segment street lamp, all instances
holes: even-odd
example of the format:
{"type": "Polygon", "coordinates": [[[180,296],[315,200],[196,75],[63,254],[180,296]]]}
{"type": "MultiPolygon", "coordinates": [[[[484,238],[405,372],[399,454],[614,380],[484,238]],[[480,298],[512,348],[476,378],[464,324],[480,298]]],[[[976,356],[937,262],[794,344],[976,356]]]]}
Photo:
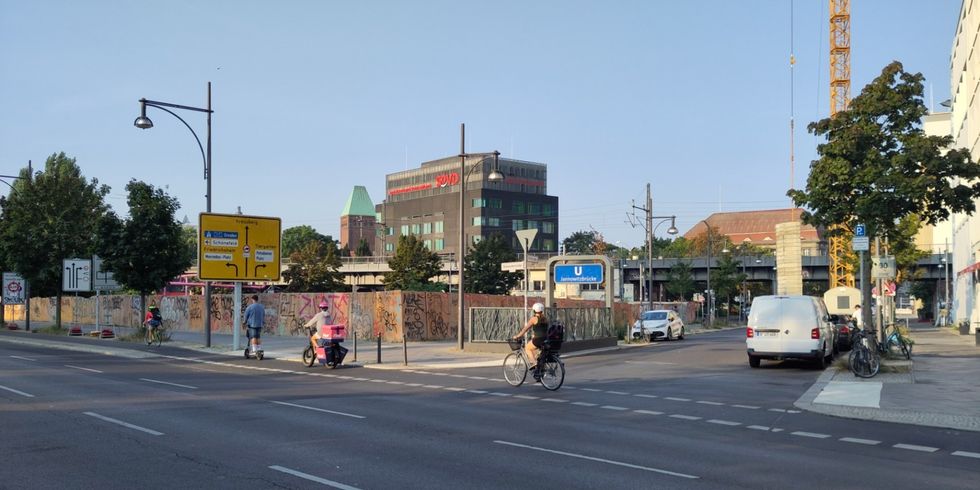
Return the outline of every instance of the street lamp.
{"type": "MultiPolygon", "coordinates": [[[[25,311],[25,331],[31,331],[30,284],[25,278],[24,285],[25,311]]],[[[33,177],[33,170],[31,161],[29,159],[28,164],[28,168],[27,177],[8,175],[0,175],[0,178],[15,179],[22,179],[31,180],[33,177]]],[[[5,323],[4,314],[5,306],[4,304],[0,304],[0,323],[5,323]]],[[[2,182],[8,185],[11,190],[11,194],[15,190],[14,186],[5,180],[0,180],[2,182]]]]}
{"type": "MultiPolygon", "coordinates": [[[[194,137],[200,149],[204,163],[204,178],[206,182],[206,212],[211,213],[212,166],[211,153],[212,145],[211,126],[211,118],[214,111],[211,108],[211,83],[209,80],[208,85],[207,108],[200,108],[150,100],[143,98],[139,99],[140,105],[140,116],[135,119],[134,126],[141,129],[148,129],[153,127],[153,123],[146,115],[147,106],[157,108],[171,114],[183,123],[190,131],[194,137]],[[207,148],[206,152],[193,128],[182,118],[167,107],[207,113],[207,148]]],[[[211,286],[210,281],[205,281],[205,317],[204,321],[205,337],[205,347],[211,347],[211,286]]]]}
{"type": "MultiPolygon", "coordinates": [[[[465,301],[464,297],[465,291],[464,283],[465,257],[466,253],[465,240],[465,191],[468,174],[465,160],[467,156],[488,155],[492,154],[494,159],[492,170],[487,178],[491,182],[503,181],[504,177],[497,169],[499,161],[499,150],[491,153],[474,154],[470,155],[465,152],[465,124],[461,123],[460,169],[459,196],[459,218],[458,255],[459,259],[458,280],[458,307],[457,318],[458,322],[457,331],[458,346],[459,350],[464,350],[464,339],[465,301]]],[[[471,170],[475,169],[478,165],[474,165],[471,170]]]]}
{"type": "Polygon", "coordinates": [[[652,256],[652,250],[653,240],[657,228],[662,224],[668,221],[672,224],[667,230],[667,234],[675,235],[679,232],[675,225],[676,216],[650,216],[648,220],[648,231],[649,229],[647,248],[647,267],[649,276],[648,289],[648,310],[652,310],[653,297],[652,286],[653,279],[652,256]],[[651,221],[661,219],[651,231],[650,227],[651,221]]]}
{"type": "Polygon", "coordinates": [[[705,224],[706,228],[707,236],[706,261],[706,293],[707,297],[706,299],[707,311],[704,320],[706,326],[710,326],[712,322],[711,321],[713,315],[712,306],[712,294],[710,284],[710,271],[711,249],[711,230],[709,225],[706,220],[701,220],[700,222],[705,224]]]}

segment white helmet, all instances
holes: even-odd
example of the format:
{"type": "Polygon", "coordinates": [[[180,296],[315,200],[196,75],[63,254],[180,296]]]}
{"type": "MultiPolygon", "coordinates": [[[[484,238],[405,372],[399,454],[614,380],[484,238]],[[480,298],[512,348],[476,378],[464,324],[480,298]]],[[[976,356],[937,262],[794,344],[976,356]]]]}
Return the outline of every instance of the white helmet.
{"type": "Polygon", "coordinates": [[[538,313],[542,313],[544,309],[544,305],[542,303],[538,302],[538,303],[533,304],[532,309],[533,312],[538,313]]]}

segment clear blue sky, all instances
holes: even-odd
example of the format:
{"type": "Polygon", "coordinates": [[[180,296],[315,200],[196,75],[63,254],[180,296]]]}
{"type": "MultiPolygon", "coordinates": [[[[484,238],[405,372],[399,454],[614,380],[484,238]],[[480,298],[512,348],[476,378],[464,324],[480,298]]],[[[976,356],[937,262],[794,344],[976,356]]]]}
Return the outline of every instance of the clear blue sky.
{"type": "MultiPolygon", "coordinates": [[[[632,199],[643,206],[646,182],[652,183],[655,215],[677,215],[681,233],[712,212],[789,207],[790,40],[795,54],[795,186],[803,188],[817,142],[806,130],[807,123],[827,116],[829,109],[827,0],[797,0],[789,0],[502,1],[100,1],[0,0],[0,174],[14,174],[30,160],[37,166],[60,150],[77,160],[85,176],[112,186],[108,202],[121,214],[127,213],[125,185],[132,178],[166,188],[194,223],[205,207],[202,157],[188,130],[171,116],[150,108],[155,128],[142,131],[133,127],[140,98],[204,107],[208,80],[213,83],[213,212],[281,216],[284,228],[306,224],[337,237],[341,210],[354,185],[365,185],[376,204],[384,198],[384,175],[459,152],[459,123],[467,123],[467,152],[500,151],[505,156],[548,164],[548,192],[560,198],[560,236],[592,228],[625,247],[642,244],[643,231],[626,223],[632,199]]],[[[852,95],[856,95],[892,59],[927,77],[926,104],[949,99],[949,55],[962,0],[854,0],[852,8],[852,95]]],[[[180,112],[204,140],[204,115],[180,112]]]]}

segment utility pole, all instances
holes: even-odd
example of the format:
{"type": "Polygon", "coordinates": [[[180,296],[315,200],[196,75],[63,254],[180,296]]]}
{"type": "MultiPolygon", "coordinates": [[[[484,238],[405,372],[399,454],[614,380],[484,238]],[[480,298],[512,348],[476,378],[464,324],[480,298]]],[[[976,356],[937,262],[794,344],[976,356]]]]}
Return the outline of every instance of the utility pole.
{"type": "Polygon", "coordinates": [[[640,299],[641,303],[644,301],[643,292],[645,288],[649,297],[647,304],[647,310],[652,310],[652,303],[653,299],[652,288],[652,235],[653,231],[652,224],[653,219],[652,212],[652,204],[651,185],[647,182],[646,189],[646,207],[639,207],[632,204],[633,210],[640,210],[645,212],[645,243],[647,254],[646,270],[650,277],[650,281],[644,289],[645,279],[641,271],[640,284],[641,297],[640,299]]]}

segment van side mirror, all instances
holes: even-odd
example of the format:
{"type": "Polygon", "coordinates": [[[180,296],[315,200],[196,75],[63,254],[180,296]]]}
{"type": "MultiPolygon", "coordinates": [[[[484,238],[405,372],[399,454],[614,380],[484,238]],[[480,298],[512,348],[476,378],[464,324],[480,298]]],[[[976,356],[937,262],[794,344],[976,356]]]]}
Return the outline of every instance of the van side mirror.
{"type": "Polygon", "coordinates": [[[828,315],[824,315],[823,320],[823,321],[828,322],[830,321],[830,316],[828,315]]]}

